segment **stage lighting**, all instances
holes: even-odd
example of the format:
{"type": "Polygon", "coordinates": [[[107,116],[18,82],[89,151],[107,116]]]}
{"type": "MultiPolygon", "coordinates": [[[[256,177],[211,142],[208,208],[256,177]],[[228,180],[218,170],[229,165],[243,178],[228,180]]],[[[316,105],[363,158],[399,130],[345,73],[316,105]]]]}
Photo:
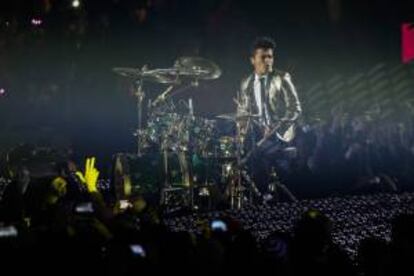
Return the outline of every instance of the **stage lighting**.
{"type": "Polygon", "coordinates": [[[72,3],[72,7],[75,8],[79,8],[81,3],[80,2],[79,0],[73,0],[72,3]]]}

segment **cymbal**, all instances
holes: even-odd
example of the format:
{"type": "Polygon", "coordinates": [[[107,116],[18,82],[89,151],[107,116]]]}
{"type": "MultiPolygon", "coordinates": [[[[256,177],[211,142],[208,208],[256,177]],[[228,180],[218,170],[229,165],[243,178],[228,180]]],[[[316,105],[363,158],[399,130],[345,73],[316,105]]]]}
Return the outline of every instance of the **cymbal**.
{"type": "Polygon", "coordinates": [[[111,69],[119,75],[124,77],[133,78],[139,78],[141,75],[141,70],[137,68],[118,67],[115,67],[111,69]]]}
{"type": "Polygon", "coordinates": [[[121,76],[133,79],[141,79],[146,81],[165,84],[169,84],[176,83],[178,79],[178,73],[177,69],[173,68],[160,69],[146,70],[145,71],[137,68],[121,67],[116,67],[112,69],[116,73],[121,76]]]}
{"type": "Polygon", "coordinates": [[[202,80],[210,80],[219,78],[221,75],[221,70],[218,65],[211,61],[207,59],[199,57],[181,57],[176,60],[175,64],[175,68],[179,70],[180,75],[196,78],[202,80]]]}
{"type": "Polygon", "coordinates": [[[221,114],[216,116],[216,118],[232,121],[240,121],[247,120],[251,118],[260,118],[260,116],[256,114],[240,114],[232,113],[228,113],[226,114],[221,114]]]}

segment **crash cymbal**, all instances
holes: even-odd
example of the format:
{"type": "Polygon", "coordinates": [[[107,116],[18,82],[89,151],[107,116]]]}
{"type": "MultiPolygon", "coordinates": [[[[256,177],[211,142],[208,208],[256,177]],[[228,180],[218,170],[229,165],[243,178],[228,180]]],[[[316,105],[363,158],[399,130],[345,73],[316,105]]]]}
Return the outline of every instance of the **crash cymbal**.
{"type": "Polygon", "coordinates": [[[175,68],[164,68],[160,69],[156,69],[148,70],[143,72],[143,76],[146,78],[153,78],[157,79],[159,83],[169,83],[167,84],[174,83],[178,83],[179,79],[179,71],[175,68]]]}
{"type": "Polygon", "coordinates": [[[207,59],[199,57],[181,57],[176,60],[174,67],[179,70],[180,75],[191,77],[202,80],[210,80],[219,78],[221,75],[221,70],[218,65],[211,61],[207,59]]]}
{"type": "Polygon", "coordinates": [[[174,68],[158,69],[147,70],[143,70],[136,68],[120,67],[116,67],[112,69],[116,73],[121,76],[137,80],[139,79],[144,80],[150,82],[158,83],[167,84],[177,83],[178,79],[178,70],[174,68]]]}

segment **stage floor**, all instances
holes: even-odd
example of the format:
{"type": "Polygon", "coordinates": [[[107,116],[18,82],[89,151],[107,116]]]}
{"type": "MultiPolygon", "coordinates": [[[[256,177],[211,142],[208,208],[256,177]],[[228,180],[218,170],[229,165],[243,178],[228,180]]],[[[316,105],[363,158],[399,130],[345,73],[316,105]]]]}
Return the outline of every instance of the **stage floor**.
{"type": "Polygon", "coordinates": [[[202,222],[221,218],[230,217],[240,222],[243,228],[252,232],[260,244],[273,232],[281,232],[290,233],[294,224],[306,210],[317,209],[327,216],[333,223],[332,233],[334,242],[344,249],[351,257],[355,257],[357,248],[361,240],[369,237],[382,239],[386,241],[390,241],[391,229],[391,219],[400,214],[414,214],[414,193],[402,193],[400,194],[378,194],[358,196],[334,197],[299,201],[294,203],[285,202],[268,205],[247,206],[240,210],[211,211],[206,213],[195,213],[188,215],[165,218],[165,222],[172,231],[188,231],[196,233],[201,233],[202,222]]]}

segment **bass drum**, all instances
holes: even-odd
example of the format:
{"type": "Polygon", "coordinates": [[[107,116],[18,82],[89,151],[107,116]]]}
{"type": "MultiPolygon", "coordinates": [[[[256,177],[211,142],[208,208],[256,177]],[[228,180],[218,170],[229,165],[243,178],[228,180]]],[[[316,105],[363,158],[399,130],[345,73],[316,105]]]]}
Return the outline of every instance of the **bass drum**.
{"type": "Polygon", "coordinates": [[[173,152],[168,152],[164,155],[158,152],[144,154],[140,157],[135,154],[119,153],[113,156],[112,177],[112,181],[116,198],[121,199],[136,195],[158,196],[166,181],[172,186],[189,186],[189,174],[188,161],[178,154],[173,152]],[[165,174],[164,158],[167,158],[167,174],[165,174]]]}
{"type": "Polygon", "coordinates": [[[154,194],[158,193],[159,185],[162,179],[161,176],[161,159],[159,154],[146,154],[139,157],[135,154],[119,153],[114,155],[113,159],[111,183],[113,184],[114,191],[116,199],[123,199],[134,195],[149,194],[154,194]]]}

